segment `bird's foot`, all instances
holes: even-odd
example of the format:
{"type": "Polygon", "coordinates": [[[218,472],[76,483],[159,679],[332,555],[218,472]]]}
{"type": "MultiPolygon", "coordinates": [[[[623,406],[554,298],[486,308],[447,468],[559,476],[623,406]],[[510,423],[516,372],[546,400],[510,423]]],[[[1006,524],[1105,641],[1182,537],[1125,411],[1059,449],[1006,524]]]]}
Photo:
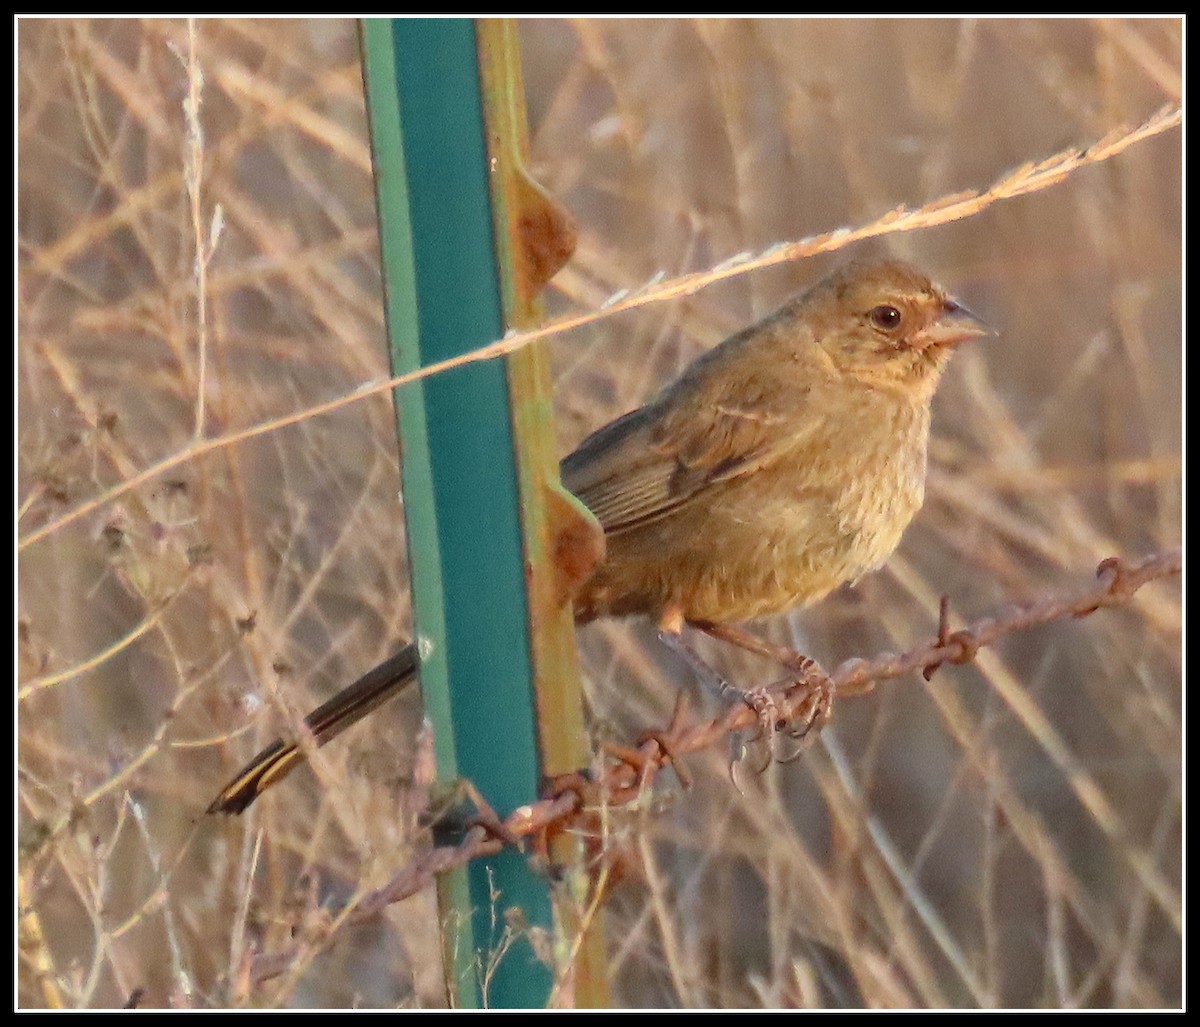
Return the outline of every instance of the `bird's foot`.
{"type": "Polygon", "coordinates": [[[784,721],[787,725],[786,733],[791,738],[800,742],[802,747],[816,736],[832,718],[835,691],[831,678],[813,662],[813,666],[801,683],[807,686],[808,691],[798,705],[784,721]]]}
{"type": "Polygon", "coordinates": [[[767,756],[754,773],[762,774],[771,763],[788,763],[797,759],[832,717],[834,690],[831,678],[813,662],[811,668],[798,680],[790,678],[741,693],[743,702],[753,710],[758,720],[758,729],[747,743],[738,742],[730,766],[730,775],[735,785],[741,790],[737,777],[737,768],[751,747],[758,748],[760,743],[767,756]],[[786,692],[799,685],[807,690],[798,703],[793,702],[786,692]],[[797,743],[790,753],[782,754],[780,740],[783,736],[797,743]]]}
{"type": "MultiPolygon", "coordinates": [[[[756,716],[759,728],[748,743],[754,747],[764,741],[767,756],[757,773],[763,772],[771,761],[785,763],[795,760],[831,718],[834,694],[833,681],[816,661],[798,651],[775,645],[739,628],[714,622],[685,621],[680,611],[672,610],[665,613],[660,623],[659,638],[670,648],[682,657],[705,687],[722,700],[734,699],[750,708],[756,716]],[[747,691],[730,684],[709,665],[683,636],[682,629],[685,623],[713,637],[778,662],[793,672],[785,679],[747,691]],[[791,753],[782,756],[779,751],[781,735],[799,743],[791,753]],[[793,698],[796,689],[804,690],[798,702],[793,698]]],[[[739,741],[730,770],[736,784],[735,768],[748,747],[739,741]]],[[[664,747],[664,754],[671,755],[664,747]]]]}

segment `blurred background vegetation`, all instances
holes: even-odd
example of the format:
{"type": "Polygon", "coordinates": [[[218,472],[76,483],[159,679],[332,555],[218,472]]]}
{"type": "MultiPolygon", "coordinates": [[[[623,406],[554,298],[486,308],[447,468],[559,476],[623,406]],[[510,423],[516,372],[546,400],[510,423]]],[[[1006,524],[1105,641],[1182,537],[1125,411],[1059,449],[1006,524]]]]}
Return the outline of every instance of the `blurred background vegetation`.
{"type": "MultiPolygon", "coordinates": [[[[224,778],[294,717],[388,654],[410,629],[392,401],[385,394],[185,463],[22,549],[19,555],[17,801],[21,1005],[431,1006],[444,1002],[433,896],[403,901],[369,924],[330,932],[327,912],[382,881],[428,843],[414,823],[425,783],[415,696],[391,705],[238,820],[201,815],[224,778]],[[248,954],[312,940],[281,977],[249,982],[248,954]]],[[[789,1007],[1176,1006],[1181,1005],[1181,607],[1178,581],[1150,585],[1124,608],[1010,637],[973,664],[889,683],[838,706],[834,722],[798,761],[729,783],[727,750],[690,758],[695,784],[615,823],[623,875],[608,907],[613,1003],[625,1006],[789,1007]]],[[[128,20],[18,22],[18,526],[20,538],[194,440],[203,377],[205,434],[214,437],[344,395],[387,374],[371,172],[355,24],[346,20],[200,20],[128,20]]],[[[943,592],[959,619],[1087,580],[1099,560],[1178,544],[1181,534],[1181,134],[1177,128],[963,221],[721,281],[695,295],[616,315],[552,339],[562,448],[648,397],[690,359],[851,255],[884,249],[924,266],[1002,332],[958,354],[936,401],[928,501],[889,567],[813,608],[755,627],[833,664],[930,638],[943,592]]],[[[1181,98],[1181,20],[524,20],[521,32],[535,175],[573,212],[579,249],[546,293],[550,315],[595,309],[616,291],[990,183],[1018,164],[1092,142],[1181,98]]],[[[626,739],[668,717],[677,689],[695,686],[643,624],[598,624],[579,633],[596,735],[626,739]]],[[[710,658],[746,686],[769,680],[775,668],[711,648],[710,658]]]]}

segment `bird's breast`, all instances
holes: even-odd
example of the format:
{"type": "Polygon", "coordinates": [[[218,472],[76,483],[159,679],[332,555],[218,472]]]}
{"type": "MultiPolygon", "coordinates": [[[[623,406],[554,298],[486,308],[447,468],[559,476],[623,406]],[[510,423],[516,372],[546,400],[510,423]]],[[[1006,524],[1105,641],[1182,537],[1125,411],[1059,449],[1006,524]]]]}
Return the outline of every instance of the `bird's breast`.
{"type": "Polygon", "coordinates": [[[714,486],[667,516],[634,529],[609,535],[607,557],[575,605],[579,618],[640,613],[656,616],[669,605],[683,610],[688,619],[730,622],[749,620],[819,600],[839,586],[879,567],[891,554],[923,500],[929,410],[882,406],[873,419],[855,411],[843,433],[834,423],[770,465],[714,486]]]}

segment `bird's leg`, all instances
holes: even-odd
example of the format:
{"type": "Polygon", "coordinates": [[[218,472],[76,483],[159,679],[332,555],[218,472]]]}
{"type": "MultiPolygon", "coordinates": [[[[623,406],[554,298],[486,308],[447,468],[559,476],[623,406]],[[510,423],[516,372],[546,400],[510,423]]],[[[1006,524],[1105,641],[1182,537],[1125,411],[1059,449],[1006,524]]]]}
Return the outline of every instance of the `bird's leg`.
{"type": "Polygon", "coordinates": [[[743,649],[771,659],[791,670],[804,674],[818,667],[815,661],[800,652],[768,642],[747,631],[727,624],[705,621],[687,621],[689,625],[713,637],[743,649]]]}
{"type": "Polygon", "coordinates": [[[668,607],[660,618],[658,635],[661,641],[682,658],[689,666],[703,685],[719,698],[724,698],[731,694],[744,698],[744,693],[730,684],[714,670],[684,638],[682,632],[685,621],[682,611],[674,607],[668,607]]]}

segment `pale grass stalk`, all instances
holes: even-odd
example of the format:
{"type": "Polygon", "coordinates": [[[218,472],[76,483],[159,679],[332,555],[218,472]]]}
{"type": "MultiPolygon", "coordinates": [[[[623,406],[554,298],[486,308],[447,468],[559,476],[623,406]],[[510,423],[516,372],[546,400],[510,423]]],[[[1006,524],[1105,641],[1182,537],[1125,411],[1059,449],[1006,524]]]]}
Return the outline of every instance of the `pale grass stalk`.
{"type": "MultiPolygon", "coordinates": [[[[1096,1004],[1094,997],[1096,991],[1110,981],[1117,955],[1114,951],[1100,953],[1074,990],[1063,1002],[1066,1009],[1082,1008],[1096,1004]]],[[[1136,1000],[1142,1007],[1155,1008],[1166,1005],[1150,983],[1139,981],[1136,988],[1136,1000]]],[[[1061,951],[1057,954],[1061,959],[1061,966],[1066,967],[1066,953],[1061,951]]],[[[1064,975],[1063,986],[1069,984],[1064,975]]]]}
{"type": "MultiPolygon", "coordinates": [[[[173,146],[177,141],[177,128],[166,115],[160,97],[146,90],[144,78],[115,56],[104,42],[86,27],[86,23],[80,22],[72,26],[75,44],[86,54],[88,70],[95,76],[96,84],[113,93],[119,100],[121,109],[145,129],[153,139],[165,145],[173,146]]],[[[87,109],[94,110],[95,102],[89,98],[87,109]]],[[[94,124],[100,123],[102,119],[94,116],[92,120],[94,124]]]]}
{"type": "Polygon", "coordinates": [[[359,522],[365,508],[374,496],[374,487],[378,482],[381,472],[381,465],[377,462],[372,464],[368,477],[353,505],[350,509],[331,544],[323,550],[318,564],[308,576],[301,592],[292,604],[276,631],[282,637],[287,637],[297,621],[307,613],[317,596],[326,576],[334,565],[343,550],[358,539],[359,522]]]}
{"type": "MultiPolygon", "coordinates": [[[[944,797],[930,818],[922,839],[910,860],[909,873],[915,878],[919,877],[927,863],[931,860],[939,838],[945,828],[953,810],[953,806],[963,788],[968,787],[971,771],[967,766],[960,763],[955,769],[952,776],[947,782],[944,797]]],[[[865,789],[870,778],[860,773],[860,788],[865,789]]],[[[980,736],[985,739],[991,734],[986,724],[980,729],[980,736]]]]}
{"type": "MultiPolygon", "coordinates": [[[[990,463],[975,470],[966,470],[962,479],[967,483],[1008,488],[1023,495],[1035,492],[1056,492],[1081,487],[1119,484],[1157,485],[1177,482],[1182,478],[1183,462],[1179,456],[1143,457],[1102,463],[1067,466],[1052,466],[1044,464],[1037,468],[1015,468],[999,467],[990,463]]],[[[1164,530],[1161,536],[1169,538],[1170,534],[1164,530]]]]}
{"type": "MultiPolygon", "coordinates": [[[[362,862],[366,862],[372,855],[368,820],[363,817],[357,803],[349,800],[344,793],[347,780],[344,768],[349,753],[337,754],[317,746],[304,721],[304,704],[296,701],[279,686],[279,676],[272,671],[259,680],[268,701],[286,719],[289,733],[305,755],[305,761],[324,796],[335,801],[322,802],[321,817],[330,817],[337,825],[343,839],[351,844],[362,862]]],[[[319,850],[323,820],[319,819],[311,825],[303,846],[305,866],[316,862],[315,853],[319,850]]],[[[350,624],[334,637],[328,652],[321,654],[327,658],[346,648],[348,641],[360,633],[360,628],[350,624]]],[[[320,673],[321,664],[318,660],[306,668],[308,678],[320,673]]],[[[257,718],[246,730],[262,723],[262,718],[257,718]]],[[[186,744],[193,748],[198,743],[193,741],[186,744]]],[[[360,882],[360,889],[366,887],[360,882]]]]}
{"type": "MultiPolygon", "coordinates": [[[[295,259],[295,236],[286,224],[281,224],[260,199],[249,194],[234,184],[222,190],[222,209],[231,229],[244,236],[283,284],[304,297],[308,311],[331,342],[335,340],[343,344],[350,355],[361,354],[362,341],[347,334],[347,315],[352,312],[368,320],[374,339],[377,328],[383,328],[383,312],[378,293],[336,271],[336,265],[329,262],[295,259]]],[[[361,189],[371,191],[372,182],[368,175],[361,175],[361,189]]]]}
{"type": "Polygon", "coordinates": [[[44,484],[39,482],[32,487],[26,497],[18,506],[16,519],[18,524],[28,509],[40,500],[46,492],[46,488],[44,484]]]}
{"type": "MultiPolygon", "coordinates": [[[[574,934],[565,958],[557,969],[553,986],[546,1004],[549,1009],[560,1008],[569,985],[574,994],[574,978],[580,952],[589,932],[595,930],[602,903],[607,896],[610,873],[610,862],[602,857],[599,864],[599,871],[593,877],[586,868],[572,868],[572,871],[586,874],[591,895],[587,905],[583,910],[577,912],[573,920],[574,934]]],[[[610,842],[612,829],[607,802],[600,805],[599,818],[600,847],[601,853],[610,842]]]]}
{"type": "Polygon", "coordinates": [[[690,958],[676,924],[676,905],[668,901],[668,886],[654,849],[653,841],[646,832],[640,832],[635,836],[643,876],[646,884],[649,903],[662,945],[667,970],[677,997],[684,1006],[703,1006],[707,1004],[702,999],[704,992],[694,968],[694,959],[690,958]]]}
{"type": "MultiPolygon", "coordinates": [[[[989,773],[984,782],[986,802],[982,810],[984,824],[979,895],[980,918],[983,938],[984,970],[988,992],[987,1006],[992,1007],[999,1003],[1002,992],[1003,964],[1001,958],[1001,915],[996,900],[998,863],[1003,850],[998,824],[998,806],[992,793],[993,776],[989,773]]],[[[999,762],[995,757],[995,750],[989,747],[989,754],[993,766],[999,762]]]]}
{"type": "Polygon", "coordinates": [[[514,333],[473,351],[380,382],[370,383],[350,394],[222,436],[198,440],[18,539],[19,552],[142,484],[197,457],[345,407],[362,400],[464,365],[485,361],[516,351],[533,341],[596,322],[621,312],[682,295],[689,295],[713,283],[765,267],[839,249],[866,238],[930,227],[974,215],[998,201],[1032,193],[1056,184],[1080,168],[1109,159],[1134,144],[1181,124],[1181,108],[1164,108],[1135,129],[1113,131],[1085,149],[1071,148],[1038,162],[1029,162],[1003,177],[988,190],[946,196],[914,210],[901,207],[858,229],[843,229],[791,243],[781,243],[758,255],[738,255],[710,270],[686,275],[630,296],[601,310],[557,319],[537,329],[514,333]]]}
{"type": "MultiPolygon", "coordinates": [[[[112,211],[78,220],[72,224],[70,229],[48,246],[40,248],[28,254],[33,269],[53,278],[66,276],[68,265],[86,251],[121,230],[135,226],[138,220],[154,213],[184,184],[184,168],[177,165],[144,184],[123,189],[119,202],[112,211]]],[[[224,136],[210,151],[215,164],[235,157],[247,144],[262,134],[265,125],[262,118],[242,117],[232,132],[224,136]]],[[[133,104],[127,109],[154,135],[161,119],[142,110],[140,104],[133,104]]],[[[108,79],[104,84],[120,93],[127,88],[120,79],[108,79]]],[[[284,253],[282,259],[291,259],[291,253],[284,253]]],[[[108,64],[101,64],[100,71],[106,70],[108,64]]],[[[175,137],[168,135],[167,140],[173,142],[175,137]]],[[[30,301],[36,304],[36,295],[30,301]]]]}
{"type": "MultiPolygon", "coordinates": [[[[740,852],[737,846],[738,832],[730,832],[730,822],[733,816],[741,811],[730,802],[725,802],[715,816],[709,830],[703,836],[679,838],[680,842],[697,851],[696,863],[690,868],[689,881],[710,874],[712,862],[718,858],[740,856],[749,860],[755,853],[740,852]]],[[[608,968],[611,979],[619,980],[623,968],[629,959],[636,957],[636,949],[650,944],[646,939],[647,927],[657,914],[657,908],[651,900],[643,903],[635,919],[622,934],[609,955],[608,968]]],[[[638,834],[653,833],[654,821],[648,821],[638,830],[638,834]]],[[[619,844],[628,845],[628,840],[623,837],[619,844]]],[[[762,812],[769,815],[771,811],[762,808],[762,812]]]]}
{"type": "Polygon", "coordinates": [[[84,794],[77,802],[63,812],[48,830],[39,848],[44,848],[70,828],[81,811],[93,806],[102,798],[126,787],[137,772],[163,748],[166,736],[180,710],[196,691],[212,679],[222,666],[224,660],[219,660],[216,665],[197,675],[194,680],[180,688],[150,740],[113,774],[84,794]]]}
{"type": "MultiPolygon", "coordinates": [[[[709,874],[708,866],[717,858],[732,863],[736,872],[746,867],[756,871],[765,879],[762,842],[768,839],[781,873],[785,867],[791,870],[790,880],[801,894],[795,902],[803,907],[805,917],[792,921],[791,931],[810,935],[818,943],[847,952],[851,962],[862,941],[852,926],[853,916],[847,909],[847,896],[839,894],[834,872],[810,849],[789,818],[785,805],[762,801],[757,792],[737,793],[729,779],[730,766],[715,752],[711,754],[709,772],[720,786],[719,796],[724,799],[718,815],[699,832],[681,834],[676,830],[669,835],[675,843],[698,852],[691,877],[697,879],[709,874]]],[[[609,961],[612,973],[618,977],[653,909],[648,903],[609,961]]],[[[849,808],[846,794],[839,789],[832,795],[827,789],[825,796],[837,820],[851,825],[858,812],[849,808]]]]}
{"type": "Polygon", "coordinates": [[[236,913],[230,934],[228,966],[233,979],[235,999],[239,1005],[245,1004],[249,997],[250,986],[246,942],[247,927],[252,893],[265,833],[260,828],[252,832],[245,832],[243,840],[243,871],[238,875],[239,885],[236,913]],[[253,846],[248,855],[244,852],[247,845],[253,846]],[[239,972],[244,966],[247,972],[239,972]]]}
{"type": "MultiPolygon", "coordinates": [[[[1121,1007],[1131,1005],[1134,989],[1134,983],[1140,977],[1138,965],[1143,953],[1143,946],[1151,909],[1150,897],[1145,887],[1137,887],[1130,900],[1126,927],[1123,932],[1123,940],[1113,976],[1114,1005],[1121,1007]]],[[[1155,856],[1161,854],[1169,840],[1172,829],[1178,827],[1179,795],[1171,791],[1163,797],[1161,808],[1150,839],[1150,853],[1155,856]]]]}
{"type": "Polygon", "coordinates": [[[924,692],[932,700],[967,763],[982,782],[986,780],[991,802],[1003,813],[1005,824],[1025,850],[1040,867],[1044,878],[1055,880],[1082,928],[1100,950],[1113,945],[1114,926],[1106,916],[1102,905],[1085,891],[1081,883],[1073,876],[1050,835],[1036,814],[1027,807],[1001,763],[984,743],[986,736],[982,736],[959,696],[951,689],[931,688],[924,692]]]}
{"type": "Polygon", "coordinates": [[[910,926],[907,910],[911,908],[977,1002],[981,1001],[983,990],[954,939],[895,850],[882,824],[867,811],[859,788],[838,741],[831,732],[822,734],[819,740],[833,774],[821,772],[818,777],[826,797],[839,788],[845,799],[829,805],[842,818],[841,826],[860,840],[855,851],[858,864],[887,928],[890,944],[888,955],[898,957],[928,1007],[939,1008],[948,1004],[934,972],[910,926]],[[862,844],[863,832],[872,845],[862,844]],[[900,890],[897,895],[892,883],[900,890]]]}
{"type": "MultiPolygon", "coordinates": [[[[1153,343],[1147,336],[1143,326],[1145,309],[1150,297],[1145,290],[1122,289],[1115,293],[1112,300],[1113,316],[1120,344],[1126,355],[1131,377],[1132,391],[1144,410],[1144,422],[1153,429],[1161,422],[1152,416],[1161,391],[1151,376],[1153,343]]],[[[1170,538],[1181,521],[1181,509],[1174,490],[1160,487],[1157,491],[1158,537],[1170,538]]],[[[1165,429],[1150,432],[1149,445],[1152,457],[1168,458],[1178,441],[1173,431],[1169,435],[1165,429]]]]}
{"type": "MultiPolygon", "coordinates": [[[[765,865],[761,871],[766,891],[771,898],[768,904],[766,930],[770,954],[770,974],[764,988],[765,1007],[776,1008],[783,1004],[780,1000],[787,982],[787,972],[790,962],[788,945],[794,925],[791,880],[791,865],[782,852],[772,845],[764,857],[765,865]]],[[[764,775],[764,790],[769,805],[776,809],[787,809],[784,795],[781,778],[786,771],[785,764],[775,762],[764,775]]]]}
{"type": "Polygon", "coordinates": [[[1047,910],[1046,939],[1046,959],[1050,973],[1050,980],[1058,1008],[1069,1009],[1075,1007],[1071,997],[1069,947],[1067,943],[1066,912],[1059,880],[1053,873],[1047,872],[1044,877],[1047,910]]]}
{"type": "Polygon", "coordinates": [[[18,953],[21,959],[32,967],[46,1008],[61,1009],[67,1006],[57,981],[57,973],[36,906],[32,899],[28,878],[29,870],[17,873],[18,930],[18,953]]]}
{"type": "Polygon", "coordinates": [[[246,100],[260,108],[263,116],[273,124],[286,124],[315,140],[351,167],[366,175],[371,175],[373,168],[370,147],[362,138],[349,132],[341,125],[318,112],[302,97],[296,97],[260,75],[251,74],[244,67],[228,62],[214,72],[216,81],[234,98],[246,100]]]}
{"type": "Polygon", "coordinates": [[[235,728],[212,735],[189,739],[181,739],[173,740],[170,744],[171,750],[182,750],[210,748],[220,745],[224,745],[233,740],[241,737],[254,729],[256,722],[250,721],[235,728]]]}
{"type": "Polygon", "coordinates": [[[200,117],[203,85],[203,76],[197,56],[197,27],[195,18],[187,18],[187,57],[181,57],[187,74],[187,95],[183,105],[187,127],[184,178],[188,198],[195,253],[193,270],[195,278],[195,302],[197,321],[197,379],[194,436],[198,440],[204,437],[207,384],[208,349],[208,315],[207,268],[210,256],[210,245],[205,236],[202,212],[202,185],[204,154],[204,136],[200,117]]]}
{"type": "MultiPolygon", "coordinates": [[[[1011,539],[1018,548],[1033,548],[1049,565],[1064,568],[1121,550],[1118,541],[1095,525],[1078,499],[1066,491],[1047,496],[1044,490],[1028,490],[1023,497],[1036,502],[1040,519],[1013,509],[1012,505],[974,487],[987,480],[973,475],[948,474],[935,465],[931,467],[928,484],[930,498],[952,501],[967,515],[981,515],[999,534],[1011,539]]],[[[1005,399],[1003,387],[994,383],[982,361],[965,360],[955,368],[967,385],[974,413],[981,419],[981,431],[1000,461],[1034,475],[1042,466],[1039,454],[1005,399]]],[[[1152,589],[1144,593],[1139,606],[1157,632],[1179,631],[1178,605],[1152,589]]],[[[972,463],[984,463],[976,457],[972,463]]]]}
{"type": "Polygon", "coordinates": [[[1121,20],[1113,18],[1095,18],[1093,23],[1097,30],[1113,41],[1128,57],[1136,62],[1145,73],[1147,78],[1156,83],[1166,96],[1177,101],[1182,99],[1183,83],[1179,70],[1148,43],[1144,37],[1131,29],[1121,20]]]}
{"type": "MultiPolygon", "coordinates": [[[[118,806],[116,821],[106,842],[96,844],[89,855],[97,857],[92,866],[81,867],[83,874],[79,877],[76,888],[78,897],[85,907],[92,929],[92,959],[86,977],[81,985],[78,1000],[80,1005],[92,1005],[97,988],[101,983],[101,974],[107,963],[120,991],[127,994],[130,986],[123,979],[122,968],[104,923],[104,912],[106,908],[112,867],[107,856],[112,853],[127,823],[128,811],[123,802],[118,806]]],[[[67,861],[60,851],[59,858],[63,869],[67,870],[67,861]]]]}
{"type": "MultiPolygon", "coordinates": [[[[1093,535],[1088,527],[1073,522],[1069,529],[1072,533],[1087,532],[1093,538],[1080,542],[1069,539],[1063,534],[1065,517],[1056,525],[1016,511],[999,497],[978,488],[973,490],[956,476],[948,474],[932,467],[926,483],[930,497],[947,506],[958,522],[976,519],[989,528],[997,539],[1011,543],[1017,552],[1031,552],[1050,566],[1065,570],[1081,563],[1091,562],[1101,554],[1117,552],[1120,548],[1116,541],[1093,535]]],[[[1181,626],[1178,606],[1165,594],[1155,589],[1146,589],[1139,599],[1139,612],[1154,633],[1167,636],[1179,634],[1181,626]]],[[[1070,509],[1074,508],[1074,502],[1059,494],[1060,501],[1070,509]]],[[[931,512],[929,503],[923,514],[928,521],[931,512]]],[[[886,573],[892,573],[890,562],[886,573]]]]}
{"type": "Polygon", "coordinates": [[[184,590],[180,589],[160,603],[150,616],[141,621],[137,626],[107,647],[88,659],[55,673],[34,678],[27,682],[18,689],[17,696],[19,703],[34,694],[73,679],[101,666],[108,660],[122,652],[148,632],[155,628],[173,601],[184,590]]]}
{"type": "Polygon", "coordinates": [[[339,934],[340,929],[355,913],[359,903],[367,893],[361,882],[356,885],[350,900],[336,917],[322,924],[312,937],[302,938],[297,948],[294,960],[287,969],[280,983],[266,999],[271,1006],[283,1006],[294,991],[313,960],[325,950],[339,934]]]}
{"type": "MultiPolygon", "coordinates": [[[[475,951],[475,965],[479,975],[483,1009],[490,1009],[490,989],[496,973],[503,960],[517,939],[517,935],[510,924],[506,922],[501,930],[497,940],[489,944],[485,952],[475,951]]],[[[496,886],[492,869],[489,865],[486,869],[489,886],[489,913],[492,938],[496,936],[499,924],[498,909],[501,893],[496,886]]]]}
{"type": "MultiPolygon", "coordinates": [[[[180,994],[191,1000],[194,994],[194,983],[184,966],[184,959],[170,898],[169,882],[173,872],[178,866],[189,847],[188,840],[181,845],[174,864],[165,870],[142,805],[127,793],[126,801],[130,806],[154,874],[158,880],[157,886],[148,898],[139,917],[130,917],[129,926],[156,909],[161,909],[163,926],[167,938],[173,972],[180,994]]],[[[197,824],[192,830],[192,838],[200,830],[197,824]]],[[[118,936],[114,930],[114,939],[118,936]]]]}
{"type": "MultiPolygon", "coordinates": [[[[1129,865],[1177,932],[1182,930],[1180,897],[1147,854],[1127,836],[1118,814],[1097,782],[1074,754],[1029,692],[1012,672],[994,649],[979,652],[974,662],[994,690],[1060,771],[1081,804],[1129,865]]],[[[939,599],[923,580],[898,555],[889,562],[890,572],[931,615],[937,610],[939,599]]]]}
{"type": "Polygon", "coordinates": [[[612,980],[619,981],[624,967],[630,958],[635,958],[639,949],[643,949],[651,943],[647,939],[648,928],[654,914],[652,902],[642,900],[637,913],[618,938],[613,939],[612,947],[608,954],[607,966],[612,980]]]}
{"type": "MultiPolygon", "coordinates": [[[[1118,931],[1105,903],[1087,892],[1060,852],[1053,836],[1037,814],[1027,806],[999,760],[985,750],[978,731],[961,698],[952,689],[932,688],[924,691],[933,701],[943,721],[967,762],[980,779],[987,781],[991,799],[1003,814],[1006,827],[1041,870],[1044,880],[1053,880],[1063,901],[1099,951],[1115,953],[1118,931]]],[[[1154,1005],[1153,995],[1139,986],[1138,1003],[1154,1005]]]]}

